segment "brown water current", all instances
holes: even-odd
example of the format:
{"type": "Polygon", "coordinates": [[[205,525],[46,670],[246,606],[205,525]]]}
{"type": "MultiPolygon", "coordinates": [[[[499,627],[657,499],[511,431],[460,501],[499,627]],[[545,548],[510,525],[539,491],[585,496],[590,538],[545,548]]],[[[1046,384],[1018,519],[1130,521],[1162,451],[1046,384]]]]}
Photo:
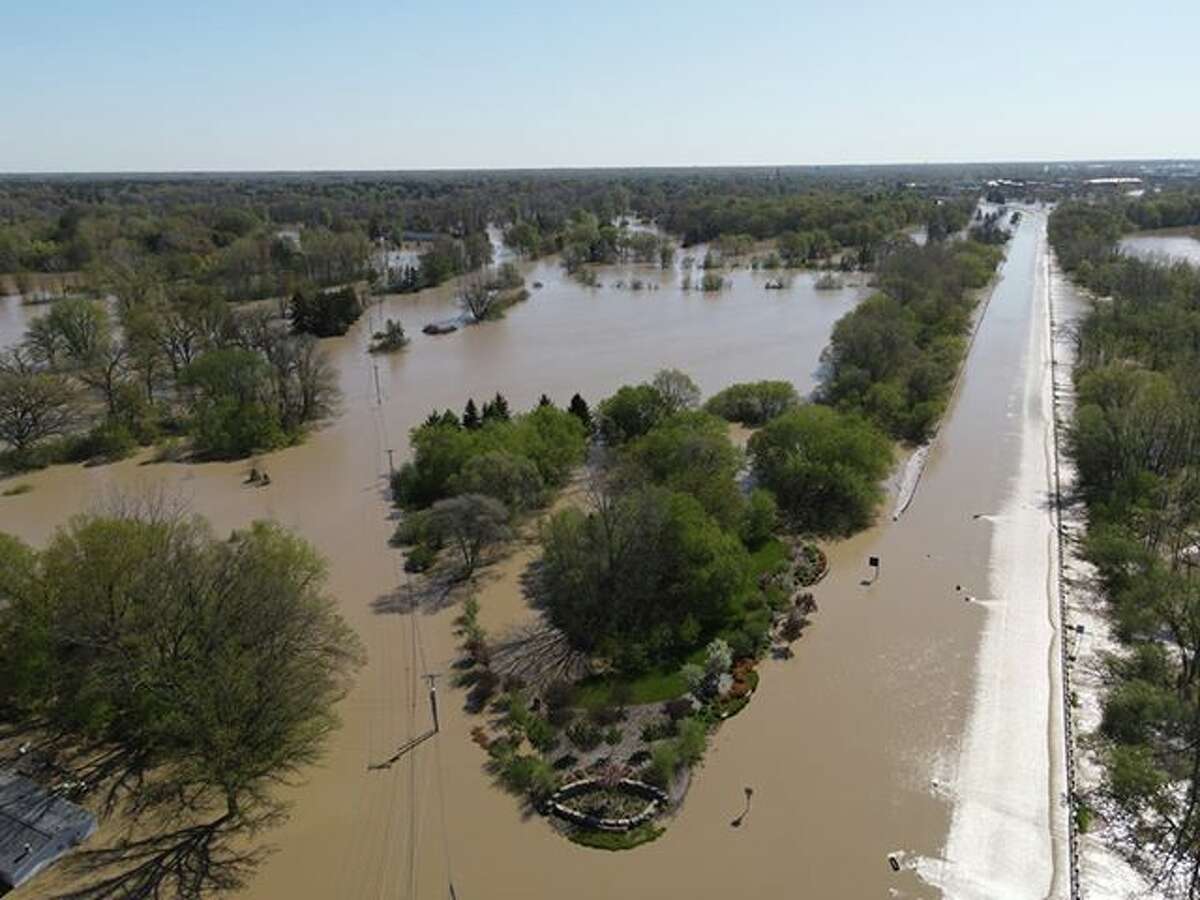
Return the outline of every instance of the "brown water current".
{"type": "MultiPolygon", "coordinates": [[[[342,373],[344,413],[302,446],[263,457],[273,483],[262,490],[241,485],[248,464],[143,464],[139,459],[97,468],[61,467],[22,478],[34,491],[0,501],[0,528],[39,543],[72,514],[95,504],[106,492],[164,485],[212,520],[218,533],[268,515],[304,533],[330,560],[330,588],[367,646],[370,660],[341,709],[343,728],[333,737],[327,757],[288,798],[294,806],[287,822],[264,837],[277,849],[251,880],[246,897],[444,897],[471,898],[744,897],[939,897],[908,868],[893,874],[886,854],[938,857],[947,837],[952,799],[932,780],[958,752],[973,695],[974,664],[985,612],[963,595],[986,596],[992,526],[984,516],[1000,508],[1016,475],[1023,385],[1032,321],[1035,268],[1044,240],[1044,217],[1032,213],[1017,229],[950,411],[912,504],[904,515],[830,548],[831,574],[816,590],[820,611],[789,662],[766,661],[755,701],[717,734],[682,809],[658,841],[625,854],[588,850],[569,844],[490,783],[458,690],[441,680],[442,734],[386,771],[366,768],[430,724],[420,674],[447,671],[454,655],[453,608],[410,616],[381,610],[400,581],[399,554],[388,549],[387,447],[406,458],[406,433],[433,408],[458,408],[502,390],[517,410],[532,405],[543,391],[563,405],[576,390],[592,402],[665,366],[688,370],[708,394],[741,379],[786,378],[809,390],[832,324],[868,292],[864,286],[816,292],[811,274],[797,274],[789,290],[764,291],[770,273],[735,272],[729,290],[713,295],[679,291],[677,274],[640,266],[602,270],[603,289],[580,288],[548,262],[525,266],[527,281],[545,283],[503,320],[435,338],[418,334],[422,324],[456,314],[449,288],[386,301],[346,337],[326,342],[342,373]],[[399,316],[415,340],[399,354],[371,359],[364,353],[368,332],[384,315],[399,316]],[[754,787],[753,808],[738,830],[729,825],[742,808],[745,786],[754,787]],[[610,286],[635,276],[660,289],[635,291],[610,286]],[[879,579],[866,585],[868,555],[882,560],[879,579]],[[373,365],[378,367],[381,403],[377,405],[373,365]]],[[[517,583],[534,550],[524,545],[484,575],[482,623],[494,632],[529,615],[517,583]]],[[[10,300],[0,307],[0,344],[12,343],[31,313],[10,300]]]]}

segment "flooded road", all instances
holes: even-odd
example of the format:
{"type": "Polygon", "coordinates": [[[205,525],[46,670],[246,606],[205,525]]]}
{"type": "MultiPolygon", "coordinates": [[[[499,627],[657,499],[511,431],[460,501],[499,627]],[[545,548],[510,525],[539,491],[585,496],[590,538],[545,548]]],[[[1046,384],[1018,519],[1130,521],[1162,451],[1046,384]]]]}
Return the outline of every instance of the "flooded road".
{"type": "MultiPolygon", "coordinates": [[[[447,671],[454,654],[453,609],[408,616],[382,611],[400,579],[397,554],[387,550],[386,449],[405,458],[406,432],[430,411],[503,391],[516,409],[530,406],[543,391],[561,405],[577,390],[591,402],[666,365],[685,369],[709,395],[732,381],[783,377],[808,390],[832,324],[866,293],[864,287],[819,293],[802,273],[788,291],[763,291],[768,274],[739,270],[721,294],[680,293],[677,274],[630,267],[604,270],[600,291],[568,283],[551,262],[527,266],[527,279],[546,285],[501,321],[434,339],[418,334],[421,325],[456,313],[450,289],[387,301],[345,338],[326,341],[342,372],[345,412],[304,446],[269,455],[270,488],[242,487],[245,464],[72,466],[28,476],[33,492],[0,501],[0,528],[35,541],[110,490],[166,484],[223,531],[267,515],[301,531],[330,559],[331,588],[371,657],[341,710],[344,724],[323,764],[292,792],[292,817],[264,839],[278,849],[251,880],[246,897],[443,897],[471,898],[748,897],[918,897],[955,896],[1055,897],[1063,884],[1055,864],[1054,716],[1044,475],[1045,407],[1044,215],[1030,211],[1015,233],[955,397],[913,502],[904,515],[831,548],[832,573],[816,590],[820,611],[789,662],[765,662],[756,700],[717,734],[682,811],[659,840],[627,854],[586,850],[566,842],[490,783],[459,693],[442,683],[442,735],[387,771],[366,770],[430,723],[419,675],[447,671]],[[371,360],[364,352],[367,334],[384,315],[400,316],[415,341],[400,354],[371,360]],[[730,828],[748,786],[755,788],[753,809],[740,829],[730,828]],[[640,276],[659,290],[617,290],[609,284],[640,276]],[[867,556],[881,557],[879,580],[868,582],[867,556]],[[373,365],[378,365],[383,403],[376,405],[373,365]],[[904,861],[901,873],[889,869],[889,852],[904,861]]],[[[533,550],[525,546],[485,576],[481,620],[493,632],[525,615],[517,579],[533,550]]]]}

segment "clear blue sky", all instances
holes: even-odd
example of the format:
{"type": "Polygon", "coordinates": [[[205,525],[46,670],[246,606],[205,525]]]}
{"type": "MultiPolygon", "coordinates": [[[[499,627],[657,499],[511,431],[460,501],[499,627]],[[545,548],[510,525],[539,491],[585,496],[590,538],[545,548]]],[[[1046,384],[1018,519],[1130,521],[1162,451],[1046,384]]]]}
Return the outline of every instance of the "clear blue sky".
{"type": "Polygon", "coordinates": [[[917,0],[810,2],[619,0],[604,3],[405,0],[319,3],[302,0],[156,0],[4,0],[0,5],[0,172],[779,164],[1098,158],[1200,157],[1200,0],[1148,3],[1060,0],[917,0]]]}

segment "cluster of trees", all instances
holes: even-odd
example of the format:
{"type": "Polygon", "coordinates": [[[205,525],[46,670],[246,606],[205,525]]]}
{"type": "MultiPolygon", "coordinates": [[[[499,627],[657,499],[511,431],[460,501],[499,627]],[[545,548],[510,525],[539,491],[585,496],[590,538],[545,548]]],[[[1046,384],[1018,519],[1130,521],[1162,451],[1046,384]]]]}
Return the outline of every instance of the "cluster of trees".
{"type": "MultiPolygon", "coordinates": [[[[1200,357],[1200,270],[1188,265],[1146,261],[1118,253],[1116,239],[1131,220],[1128,201],[1116,200],[1104,205],[1064,204],[1051,215],[1050,236],[1059,258],[1075,280],[1105,299],[1094,302],[1078,329],[1077,407],[1068,437],[1089,515],[1085,550],[1101,576],[1112,621],[1126,651],[1112,658],[1099,738],[1107,767],[1104,788],[1106,817],[1129,842],[1124,849],[1168,895],[1194,896],[1200,873],[1200,657],[1200,584],[1194,576],[1200,527],[1200,357]]],[[[1188,200],[1165,195],[1152,201],[1154,209],[1188,209],[1188,200]]]]}
{"type": "Polygon", "coordinates": [[[813,404],[802,406],[790,384],[775,382],[734,385],[714,397],[702,413],[697,385],[683,372],[664,370],[647,383],[624,386],[596,407],[596,435],[605,449],[604,461],[590,483],[587,509],[560,510],[542,531],[542,583],[551,617],[577,647],[607,657],[626,675],[681,659],[720,633],[736,645],[738,658],[754,656],[766,636],[771,614],[751,603],[757,591],[751,577],[750,553],[771,538],[780,524],[806,533],[847,534],[869,525],[882,494],[879,484],[892,464],[892,443],[860,415],[813,404]],[[729,438],[725,417],[764,425],[749,442],[750,461],[757,487],[747,494],[738,481],[746,460],[729,438]]]}
{"type": "Polygon", "coordinates": [[[335,230],[320,225],[293,230],[274,225],[250,209],[203,206],[159,209],[129,208],[113,203],[69,204],[54,217],[35,217],[0,227],[0,271],[84,272],[86,283],[97,292],[119,289],[129,278],[172,285],[195,284],[213,288],[228,300],[243,300],[290,294],[294,286],[305,281],[324,286],[343,284],[368,277],[370,244],[362,233],[351,228],[335,230]]]}
{"type": "Polygon", "coordinates": [[[339,395],[336,374],[314,336],[292,333],[265,308],[236,314],[214,290],[192,286],[175,293],[120,298],[112,311],[107,304],[81,297],[62,298],[31,323],[23,343],[0,356],[0,439],[9,445],[5,467],[20,468],[68,459],[119,458],[140,445],[187,431],[196,453],[231,458],[291,441],[335,410],[339,395]]]}
{"type": "Polygon", "coordinates": [[[1135,200],[1126,201],[1123,206],[1124,217],[1137,229],[1150,229],[1172,227],[1200,226],[1200,191],[1194,190],[1186,191],[1176,190],[1149,194],[1135,200]]]}
{"type": "Polygon", "coordinates": [[[936,205],[915,190],[851,190],[835,191],[817,189],[779,196],[768,191],[746,191],[724,196],[698,190],[669,210],[660,221],[669,230],[682,236],[685,246],[717,239],[723,235],[746,235],[758,240],[792,234],[803,235],[810,243],[860,248],[872,246],[908,225],[924,222],[936,205]]]}
{"type": "Polygon", "coordinates": [[[391,274],[392,278],[386,289],[401,293],[410,293],[437,286],[456,276],[478,271],[492,263],[494,252],[489,235],[484,229],[466,233],[462,238],[449,235],[437,235],[429,246],[422,251],[415,266],[405,266],[391,274]]]}
{"type": "Polygon", "coordinates": [[[409,339],[400,320],[389,318],[385,321],[382,331],[373,332],[368,352],[375,353],[392,353],[408,345],[409,339]]]}
{"type": "Polygon", "coordinates": [[[971,194],[951,200],[939,200],[929,211],[925,222],[927,241],[936,243],[943,241],[967,227],[975,208],[975,197],[971,194]]]}
{"type": "MultiPolygon", "coordinates": [[[[1007,243],[1011,238],[1011,232],[1004,227],[1003,216],[1004,210],[995,210],[984,214],[982,210],[976,212],[976,221],[972,223],[968,231],[968,237],[972,240],[980,243],[998,245],[1007,243]]],[[[1013,224],[1019,220],[1020,213],[1013,213],[1013,224]]]]}
{"type": "Polygon", "coordinates": [[[745,497],[737,482],[743,455],[730,441],[725,421],[698,409],[700,392],[684,373],[666,369],[648,383],[623,387],[598,406],[597,430],[605,445],[605,460],[589,481],[587,508],[562,509],[543,528],[542,586],[548,614],[577,648],[606,657],[623,675],[634,676],[652,667],[671,667],[720,633],[728,638],[739,657],[752,657],[764,646],[771,619],[754,585],[750,553],[772,537],[778,521],[775,503],[769,491],[757,490],[745,497]]]}
{"type": "Polygon", "coordinates": [[[140,895],[171,893],[192,896],[228,884],[229,871],[215,857],[252,858],[238,842],[282,813],[275,789],[317,759],[337,720],[333,709],[364,657],[360,644],[324,590],[325,564],[307,543],[276,525],[261,522],[219,540],[201,520],[182,516],[161,504],[125,503],[119,510],[74,519],[39,551],[0,533],[0,720],[15,729],[35,728],[55,738],[50,746],[60,767],[134,821],[144,814],[157,830],[170,823],[179,830],[141,843],[130,870],[110,875],[109,887],[140,895]]]}
{"type": "Polygon", "coordinates": [[[489,546],[504,538],[513,519],[544,504],[550,490],[562,486],[573,468],[583,461],[587,432],[578,414],[557,408],[547,400],[526,414],[511,416],[506,398],[499,394],[479,411],[473,399],[469,400],[461,418],[451,410],[434,414],[410,435],[414,456],[391,476],[393,500],[407,511],[395,537],[398,543],[411,546],[407,562],[411,569],[422,570],[431,566],[438,551],[448,544],[458,549],[462,565],[459,573],[465,577],[474,571],[489,546]]]}
{"type": "Polygon", "coordinates": [[[883,494],[880,483],[892,466],[892,446],[887,437],[857,413],[840,411],[817,404],[808,404],[771,420],[751,437],[748,448],[757,482],[772,491],[789,523],[797,530],[821,534],[850,534],[870,525],[883,494]]]}
{"type": "Polygon", "coordinates": [[[530,294],[524,287],[525,282],[518,269],[513,263],[505,262],[494,270],[482,271],[463,279],[457,293],[459,305],[470,322],[477,323],[502,318],[506,309],[529,298],[530,294]]]}
{"type": "Polygon", "coordinates": [[[322,337],[343,336],[352,324],[362,315],[363,307],[357,291],[352,285],[333,290],[320,290],[309,287],[302,288],[293,294],[287,312],[294,332],[322,337]]]}
{"type": "Polygon", "coordinates": [[[824,355],[825,371],[820,396],[823,401],[840,409],[859,411],[900,440],[926,441],[946,406],[951,385],[965,349],[972,311],[976,303],[975,291],[986,285],[1003,255],[997,247],[969,240],[917,246],[908,242],[892,246],[879,262],[877,281],[880,291],[837,322],[824,355]]]}
{"type": "Polygon", "coordinates": [[[171,284],[196,283],[217,288],[228,300],[290,295],[300,280],[332,287],[369,277],[371,246],[377,242],[398,246],[411,238],[434,239],[418,265],[399,272],[391,289],[416,290],[490,262],[488,223],[505,223],[507,243],[528,257],[561,250],[573,260],[629,259],[670,265],[674,247],[652,235],[604,225],[631,214],[656,222],[689,244],[725,237],[729,241],[797,235],[789,244],[794,258],[815,259],[840,246],[869,256],[873,247],[903,227],[942,215],[932,192],[956,190],[953,176],[926,187],[906,186],[898,170],[788,170],[687,170],[515,173],[415,173],[360,175],[118,177],[0,180],[0,272],[92,271],[100,283],[110,270],[131,267],[171,284]]]}
{"type": "Polygon", "coordinates": [[[673,263],[675,250],[672,241],[653,232],[630,229],[624,219],[617,221],[602,221],[592,212],[582,209],[576,211],[547,246],[561,251],[564,266],[571,272],[578,272],[586,263],[613,263],[618,262],[659,263],[664,269],[673,263]]]}

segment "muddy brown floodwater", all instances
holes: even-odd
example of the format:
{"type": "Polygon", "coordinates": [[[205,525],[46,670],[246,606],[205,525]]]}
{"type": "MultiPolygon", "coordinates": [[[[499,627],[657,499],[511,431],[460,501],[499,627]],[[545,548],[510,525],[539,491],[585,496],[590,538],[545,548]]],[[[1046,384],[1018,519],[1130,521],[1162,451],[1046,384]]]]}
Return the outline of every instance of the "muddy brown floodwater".
{"type": "MultiPolygon", "coordinates": [[[[264,838],[277,849],[250,881],[247,897],[444,897],[471,898],[746,897],[936,897],[942,892],[919,879],[911,860],[943,858],[954,801],[941,780],[957,771],[976,685],[976,660],[987,615],[994,515],[1013,496],[1027,419],[1026,366],[1039,365],[1030,336],[1038,329],[1034,273],[1044,253],[1044,217],[1031,212],[1018,229],[969,357],[965,374],[909,511],[831,549],[832,572],[816,591],[820,612],[788,662],[765,662],[755,702],[718,732],[682,810],[659,840],[627,854],[587,850],[568,843],[490,783],[458,691],[441,683],[442,734],[387,770],[367,771],[430,721],[420,674],[447,671],[454,654],[453,609],[406,615],[383,611],[399,579],[398,554],[388,550],[387,447],[406,457],[406,432],[430,411],[503,391],[516,408],[528,407],[544,392],[562,404],[577,390],[591,402],[666,365],[688,370],[709,394],[736,380],[785,378],[808,390],[833,323],[867,293],[865,286],[816,292],[811,275],[796,275],[789,290],[764,291],[769,273],[736,272],[730,289],[715,295],[679,291],[677,274],[627,267],[604,270],[600,291],[578,287],[547,262],[525,266],[526,278],[546,285],[504,320],[435,339],[419,334],[421,325],[456,313],[449,289],[389,300],[345,338],[326,342],[340,367],[345,399],[343,415],[303,445],[264,458],[273,482],[266,490],[241,486],[247,464],[143,464],[139,459],[97,468],[61,467],[24,478],[35,490],[0,502],[0,528],[42,543],[57,525],[110,492],[166,484],[223,531],[267,515],[299,530],[330,559],[330,584],[347,619],[364,638],[371,659],[341,709],[343,721],[326,758],[289,797],[293,805],[289,820],[264,838]],[[399,316],[415,339],[401,354],[371,360],[364,352],[367,332],[384,315],[399,316]],[[659,290],[616,290],[610,283],[641,276],[659,290]],[[751,786],[754,807],[739,829],[730,828],[751,786]],[[866,584],[868,554],[882,560],[879,580],[866,584]],[[906,864],[894,874],[885,857],[895,851],[906,864]],[[378,365],[382,404],[377,406],[373,365],[378,365]]],[[[482,622],[492,631],[528,616],[516,584],[533,550],[523,546],[484,578],[482,622]]],[[[28,312],[0,308],[1,343],[11,343],[28,312]]]]}
{"type": "MultiPolygon", "coordinates": [[[[346,617],[366,641],[370,660],[341,709],[344,725],[332,740],[327,758],[289,798],[294,803],[290,821],[265,837],[279,849],[249,885],[249,896],[445,896],[446,882],[440,808],[431,786],[435,756],[428,745],[412,757],[412,765],[369,774],[367,768],[429,722],[424,699],[413,694],[417,674],[445,670],[452,653],[451,610],[420,617],[424,661],[414,664],[412,619],[378,610],[378,601],[396,588],[398,555],[385,544],[392,528],[386,496],[387,448],[394,448],[397,465],[407,456],[407,432],[433,408],[461,408],[469,395],[479,402],[500,390],[517,409],[532,406],[543,391],[563,405],[576,390],[593,403],[627,382],[649,378],[659,367],[676,366],[691,373],[708,394],[740,379],[785,378],[809,390],[833,324],[869,292],[863,285],[817,292],[812,274],[795,274],[789,290],[764,290],[769,275],[738,270],[720,294],[680,291],[679,274],[650,267],[610,267],[600,272],[603,289],[586,289],[565,278],[551,261],[523,266],[528,282],[545,284],[502,320],[437,338],[420,334],[421,325],[457,314],[451,288],[385,300],[344,338],[323,342],[337,364],[345,397],[341,416],[301,446],[267,455],[260,462],[273,478],[269,489],[243,487],[248,464],[149,464],[144,457],[104,467],[62,466],[16,479],[33,487],[29,494],[0,499],[0,529],[40,544],[73,514],[97,506],[108,493],[165,489],[211,520],[218,534],[267,516],[299,530],[330,560],[330,585],[346,617]],[[413,338],[411,346],[392,356],[370,357],[364,352],[370,330],[386,316],[400,317],[413,338]],[[657,289],[634,291],[610,286],[636,278],[657,289]],[[383,404],[376,404],[375,367],[383,404]]],[[[582,855],[538,822],[522,822],[514,801],[490,787],[461,709],[462,696],[443,686],[443,740],[449,858],[461,878],[460,899],[534,884],[533,861],[542,859],[552,870],[582,855]]],[[[531,553],[526,548],[496,568],[498,593],[485,599],[484,621],[497,627],[522,615],[518,593],[506,589],[531,553]]],[[[12,345],[43,307],[24,306],[12,297],[0,299],[0,346],[12,345]]]]}

